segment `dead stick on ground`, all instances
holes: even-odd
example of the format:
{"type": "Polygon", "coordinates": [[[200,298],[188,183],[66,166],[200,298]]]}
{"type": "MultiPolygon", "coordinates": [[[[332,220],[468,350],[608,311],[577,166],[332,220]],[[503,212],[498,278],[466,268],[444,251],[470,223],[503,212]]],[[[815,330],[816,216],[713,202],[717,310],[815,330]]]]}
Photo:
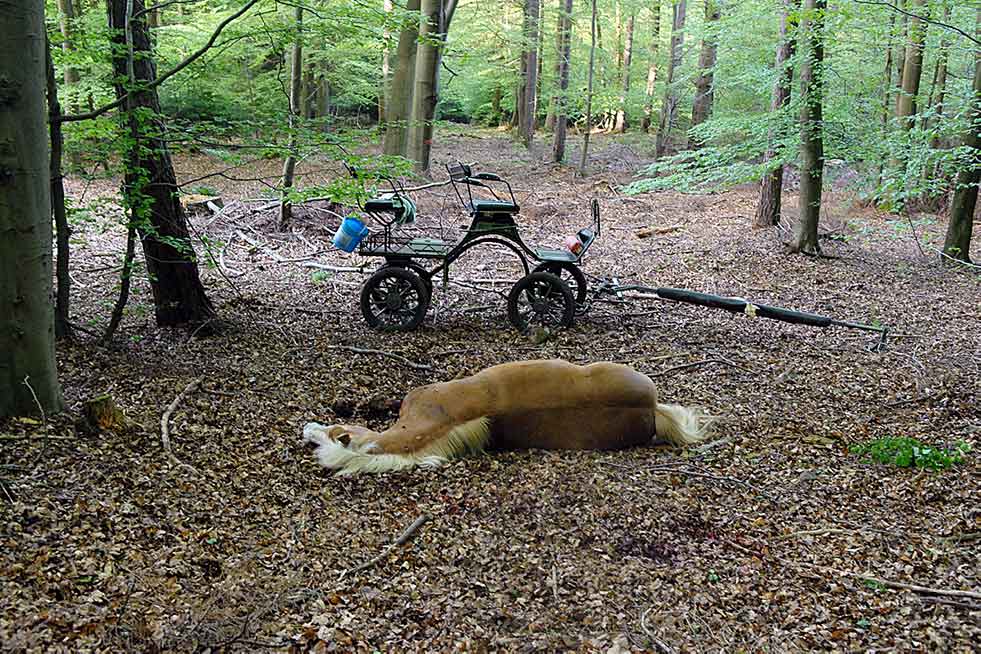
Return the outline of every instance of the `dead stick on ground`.
{"type": "Polygon", "coordinates": [[[14,435],[10,434],[0,434],[0,441],[32,440],[60,440],[69,441],[76,440],[74,437],[39,434],[14,435]]]}
{"type": "Polygon", "coordinates": [[[161,419],[161,439],[164,449],[171,461],[180,467],[185,467],[197,473],[197,470],[188,464],[183,463],[173,454],[170,441],[169,432],[169,423],[171,416],[185,397],[192,393],[201,383],[203,378],[199,377],[191,381],[180,394],[178,394],[165,411],[161,419]]]}
{"type": "Polygon", "coordinates": [[[354,574],[363,571],[372,567],[384,559],[395,549],[406,543],[420,527],[426,523],[431,518],[426,514],[422,514],[392,543],[385,548],[382,553],[365,563],[353,568],[343,571],[340,575],[340,580],[350,574],[354,574]]]}
{"type": "Polygon", "coordinates": [[[396,353],[380,350],[365,348],[360,348],[352,346],[335,345],[333,346],[328,346],[327,349],[340,349],[350,351],[359,354],[374,354],[391,358],[398,360],[410,367],[419,370],[432,370],[431,365],[414,362],[403,356],[396,353]]]}
{"type": "Polygon", "coordinates": [[[877,578],[870,575],[821,567],[817,569],[830,573],[853,577],[862,580],[880,584],[887,587],[915,592],[930,595],[938,595],[967,598],[977,600],[981,600],[981,592],[968,591],[952,589],[933,588],[915,584],[910,584],[877,578]]]}

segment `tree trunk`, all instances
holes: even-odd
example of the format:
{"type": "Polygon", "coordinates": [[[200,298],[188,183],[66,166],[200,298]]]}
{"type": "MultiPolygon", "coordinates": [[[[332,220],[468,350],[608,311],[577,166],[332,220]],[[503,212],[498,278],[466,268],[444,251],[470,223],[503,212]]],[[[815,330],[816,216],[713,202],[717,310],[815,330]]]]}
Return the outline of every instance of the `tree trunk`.
{"type": "Polygon", "coordinates": [[[297,4],[294,9],[294,17],[296,29],[296,35],[291,54],[289,107],[288,116],[288,127],[289,133],[287,149],[288,153],[283,165],[281,185],[280,217],[278,229],[284,232],[292,216],[292,205],[288,195],[294,184],[294,176],[297,159],[297,145],[298,141],[296,131],[298,129],[303,109],[302,104],[302,79],[303,69],[302,52],[303,30],[303,4],[297,4]]]}
{"type": "Polygon", "coordinates": [[[56,78],[51,54],[50,43],[45,38],[46,72],[46,88],[50,142],[49,171],[51,204],[56,232],[57,255],[56,260],[56,273],[57,287],[54,320],[55,336],[59,339],[71,337],[70,312],[69,240],[71,233],[66,214],[64,183],[62,168],[63,140],[62,125],[60,119],[62,113],[58,98],[56,78]]]}
{"type": "Polygon", "coordinates": [[[626,28],[622,58],[623,64],[621,83],[621,92],[615,121],[614,130],[619,133],[623,133],[627,130],[628,122],[626,112],[626,103],[630,88],[630,69],[632,61],[632,54],[635,20],[635,16],[631,13],[628,19],[626,28]]]}
{"type": "Polygon", "coordinates": [[[584,177],[588,156],[588,150],[591,128],[594,73],[595,65],[595,55],[598,32],[597,11],[597,0],[592,0],[591,7],[591,36],[590,55],[587,80],[587,99],[585,120],[583,145],[579,165],[579,175],[584,177]]]}
{"type": "Polygon", "coordinates": [[[415,162],[416,173],[428,172],[431,141],[426,137],[432,122],[437,101],[437,79],[439,48],[438,41],[440,30],[442,4],[441,0],[421,0],[421,17],[416,57],[415,80],[412,102],[412,107],[406,156],[415,162]]]}
{"type": "Polygon", "coordinates": [[[646,97],[641,127],[644,132],[648,132],[651,126],[653,111],[654,94],[657,77],[657,60],[660,42],[660,0],[654,0],[652,7],[653,20],[651,45],[646,83],[646,97]]]}
{"type": "Polygon", "coordinates": [[[523,55],[525,73],[522,98],[522,121],[520,125],[522,142],[528,149],[532,147],[534,138],[536,107],[538,58],[537,47],[537,37],[539,29],[539,0],[525,0],[524,35],[524,43],[525,51],[523,55]]]}
{"type": "MultiPolygon", "coordinates": [[[[954,259],[970,263],[970,246],[979,187],[981,183],[981,135],[977,127],[981,122],[981,48],[975,44],[975,65],[973,87],[973,101],[969,116],[968,127],[963,144],[973,150],[972,160],[961,169],[956,178],[955,188],[949,213],[949,222],[943,249],[945,254],[954,259]]],[[[976,35],[981,36],[981,8],[976,15],[976,35]]]]}
{"type": "MultiPolygon", "coordinates": [[[[387,121],[386,114],[386,100],[390,92],[390,63],[391,35],[387,25],[383,31],[382,69],[381,82],[381,87],[378,97],[378,122],[383,128],[387,121]]],[[[383,9],[386,14],[386,19],[393,13],[393,5],[392,0],[383,0],[383,9]]]]}
{"type": "Polygon", "coordinates": [[[405,23],[400,33],[396,55],[396,65],[386,102],[386,119],[383,149],[385,155],[398,155],[405,154],[407,138],[407,122],[410,116],[414,83],[416,50],[418,37],[420,0],[406,0],[405,12],[414,18],[405,23]]]}
{"type": "Polygon", "coordinates": [[[501,103],[503,94],[501,86],[499,84],[495,84],[492,96],[491,107],[492,105],[491,113],[492,113],[490,121],[492,126],[500,126],[503,120],[501,103]]]}
{"type": "Polygon", "coordinates": [[[559,35],[561,44],[559,49],[558,58],[559,63],[558,80],[559,87],[556,99],[556,115],[553,139],[553,145],[552,160],[556,163],[564,162],[568,117],[568,98],[567,94],[569,81],[571,46],[572,14],[573,0],[563,0],[563,6],[560,10],[560,22],[559,35]]]}
{"type": "MultiPolygon", "coordinates": [[[[928,104],[933,110],[933,115],[925,118],[923,124],[924,130],[929,130],[935,127],[943,116],[948,72],[949,51],[951,46],[951,39],[949,33],[944,32],[940,44],[928,104]]],[[[945,3],[943,15],[940,22],[946,23],[949,21],[951,9],[950,5],[945,3]]],[[[938,149],[940,145],[939,135],[933,135],[930,140],[932,149],[938,149]]]]}
{"type": "MultiPolygon", "coordinates": [[[[897,99],[896,116],[899,120],[901,128],[907,131],[912,127],[917,110],[917,101],[922,73],[922,67],[926,24],[920,18],[910,18],[908,42],[904,59],[902,78],[902,90],[897,99]]],[[[921,14],[926,8],[926,0],[912,0],[911,13],[921,14]]]]}
{"type": "MultiPolygon", "coordinates": [[[[703,123],[711,116],[714,97],[713,82],[717,54],[718,38],[715,24],[720,20],[720,5],[719,0],[705,0],[705,33],[703,37],[698,67],[699,74],[695,82],[695,93],[692,112],[692,129],[703,123]]],[[[688,149],[700,148],[702,144],[699,139],[690,137],[688,143],[688,149]]]]}
{"type": "Polygon", "coordinates": [[[819,254],[818,229],[821,207],[824,161],[822,123],[824,41],[823,36],[824,15],[828,0],[806,0],[799,26],[803,57],[800,69],[801,87],[801,144],[800,217],[795,226],[793,239],[790,244],[790,251],[819,254]]]}
{"type": "Polygon", "coordinates": [[[556,116],[559,92],[558,88],[561,84],[561,69],[563,61],[563,33],[566,18],[565,5],[565,0],[558,0],[559,5],[555,44],[556,56],[554,68],[554,74],[556,90],[551,96],[546,117],[545,128],[549,131],[554,131],[556,122],[556,116]]]}
{"type": "Polygon", "coordinates": [[[670,53],[665,92],[655,144],[655,158],[660,158],[666,151],[671,128],[674,122],[676,112],[680,99],[674,86],[676,73],[682,63],[684,36],[684,30],[686,18],[686,0],[674,0],[670,53]]]}
{"type": "Polygon", "coordinates": [[[3,5],[4,16],[0,23],[0,172],[0,416],[36,414],[39,404],[42,412],[55,412],[63,406],[55,359],[51,256],[51,208],[47,138],[45,131],[45,44],[44,3],[29,0],[7,0],[3,5]]]}
{"type": "MultiPolygon", "coordinates": [[[[75,10],[72,0],[58,0],[59,16],[59,26],[62,37],[62,50],[70,56],[75,51],[75,44],[73,36],[75,15],[75,10]]],[[[64,71],[64,82],[69,91],[70,100],[68,104],[70,113],[77,110],[78,99],[74,97],[71,87],[80,81],[78,69],[71,65],[67,65],[64,71]]]]}
{"type": "MultiPolygon", "coordinates": [[[[124,181],[124,193],[130,202],[136,202],[140,208],[139,231],[154,299],[156,323],[160,326],[172,326],[187,323],[203,323],[215,317],[215,311],[202,286],[185,213],[179,200],[175,174],[166,142],[166,131],[160,115],[159,99],[155,88],[131,92],[123,115],[139,136],[138,142],[130,144],[124,181]]],[[[144,9],[143,0],[130,0],[135,18],[127,22],[127,0],[109,0],[109,26],[112,31],[114,76],[118,80],[129,79],[128,71],[130,63],[137,88],[155,79],[156,69],[151,53],[149,36],[144,18],[140,13],[144,9]],[[133,62],[127,61],[126,31],[132,32],[133,62]]],[[[115,89],[118,99],[126,96],[128,83],[117,83],[115,89]]]]}
{"type": "MultiPolygon", "coordinates": [[[[886,50],[886,58],[883,76],[885,89],[881,117],[881,134],[882,142],[885,143],[888,135],[890,111],[894,89],[892,71],[893,54],[895,46],[893,42],[896,38],[895,30],[896,12],[890,12],[890,20],[886,50]]],[[[882,185],[882,177],[884,169],[881,157],[876,165],[878,185],[882,185]]]]}
{"type": "MultiPolygon", "coordinates": [[[[791,62],[795,49],[795,39],[790,30],[790,11],[796,11],[799,0],[784,0],[781,15],[778,44],[775,59],[775,69],[776,75],[771,96],[771,117],[776,118],[789,103],[793,78],[793,66],[791,62]]],[[[763,176],[761,182],[759,199],[754,223],[758,228],[778,225],[781,216],[782,188],[784,166],[781,164],[763,176]]],[[[763,161],[771,161],[777,154],[775,143],[779,122],[771,125],[768,134],[768,146],[763,161]]]]}

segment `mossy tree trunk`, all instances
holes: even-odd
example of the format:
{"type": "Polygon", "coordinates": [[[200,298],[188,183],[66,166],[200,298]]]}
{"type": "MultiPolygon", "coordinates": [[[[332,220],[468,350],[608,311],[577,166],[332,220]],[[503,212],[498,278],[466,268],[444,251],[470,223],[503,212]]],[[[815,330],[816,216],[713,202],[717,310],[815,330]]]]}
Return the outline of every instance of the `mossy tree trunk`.
{"type": "Polygon", "coordinates": [[[680,97],[675,86],[675,78],[682,63],[687,4],[686,0],[674,0],[670,53],[664,97],[662,104],[658,130],[655,143],[655,158],[660,158],[666,151],[668,147],[670,132],[675,120],[680,97]]]}
{"type": "Polygon", "coordinates": [[[156,87],[145,88],[157,77],[142,0],[130,0],[133,17],[127,21],[127,0],[108,0],[109,27],[112,31],[112,60],[118,98],[128,98],[122,115],[128,124],[128,133],[137,134],[127,144],[124,196],[136,211],[138,229],[154,300],[156,322],[158,326],[204,323],[214,318],[216,314],[202,284],[185,213],[178,196],[179,190],[167,143],[156,87]],[[132,78],[137,86],[130,91],[125,81],[132,78]],[[127,33],[132,40],[127,44],[127,33]]]}
{"type": "Polygon", "coordinates": [[[645,132],[649,131],[652,122],[655,88],[658,72],[657,60],[660,43],[660,22],[661,4],[660,0],[653,0],[651,9],[653,22],[652,33],[645,93],[646,97],[641,125],[641,129],[645,132]]]}

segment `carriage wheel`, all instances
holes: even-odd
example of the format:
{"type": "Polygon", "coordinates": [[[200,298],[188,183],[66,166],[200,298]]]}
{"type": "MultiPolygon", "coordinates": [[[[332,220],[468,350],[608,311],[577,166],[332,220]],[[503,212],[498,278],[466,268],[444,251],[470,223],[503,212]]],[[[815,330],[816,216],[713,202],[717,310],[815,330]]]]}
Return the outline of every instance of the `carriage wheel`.
{"type": "Polygon", "coordinates": [[[423,266],[413,261],[397,260],[388,260],[383,266],[404,268],[413,271],[419,276],[426,288],[428,295],[431,301],[433,294],[433,284],[432,277],[423,266]]]}
{"type": "Polygon", "coordinates": [[[572,292],[574,298],[577,305],[583,305],[586,299],[588,288],[588,283],[584,273],[580,269],[577,265],[565,262],[554,262],[550,261],[538,265],[533,272],[545,272],[550,273],[558,277],[567,284],[572,292]]]}
{"type": "Polygon", "coordinates": [[[557,276],[546,272],[533,272],[519,280],[510,291],[508,298],[508,317],[514,327],[523,333],[533,326],[548,327],[569,327],[573,321],[575,309],[575,300],[569,286],[557,276]]]}
{"type": "Polygon", "coordinates": [[[360,303],[363,316],[370,327],[386,331],[410,331],[416,329],[424,318],[430,302],[430,296],[422,279],[414,272],[405,268],[393,266],[386,266],[374,273],[364,284],[361,292],[360,303]]]}

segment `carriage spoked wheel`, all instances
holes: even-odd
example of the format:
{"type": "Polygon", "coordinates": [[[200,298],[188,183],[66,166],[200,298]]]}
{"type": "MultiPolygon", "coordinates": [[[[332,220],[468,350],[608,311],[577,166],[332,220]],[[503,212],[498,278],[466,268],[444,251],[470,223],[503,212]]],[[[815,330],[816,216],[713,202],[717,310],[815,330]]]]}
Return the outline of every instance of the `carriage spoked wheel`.
{"type": "Polygon", "coordinates": [[[432,300],[434,287],[431,275],[427,273],[424,267],[412,261],[398,260],[389,260],[382,266],[387,267],[391,266],[409,269],[419,275],[419,276],[426,288],[430,301],[432,300]]]}
{"type": "Polygon", "coordinates": [[[585,275],[577,265],[566,262],[558,262],[550,261],[539,264],[532,272],[543,272],[550,273],[558,277],[569,286],[577,306],[577,311],[585,304],[588,288],[588,283],[585,275]]]}
{"type": "Polygon", "coordinates": [[[364,283],[361,293],[360,304],[363,316],[370,327],[385,331],[411,331],[417,328],[424,318],[430,302],[430,296],[425,284],[418,274],[408,269],[394,266],[387,266],[378,270],[364,283]]]}
{"type": "Polygon", "coordinates": [[[519,280],[512,288],[508,297],[508,317],[513,326],[524,333],[534,327],[569,327],[574,319],[576,303],[571,289],[561,278],[549,272],[532,272],[519,280]]]}

